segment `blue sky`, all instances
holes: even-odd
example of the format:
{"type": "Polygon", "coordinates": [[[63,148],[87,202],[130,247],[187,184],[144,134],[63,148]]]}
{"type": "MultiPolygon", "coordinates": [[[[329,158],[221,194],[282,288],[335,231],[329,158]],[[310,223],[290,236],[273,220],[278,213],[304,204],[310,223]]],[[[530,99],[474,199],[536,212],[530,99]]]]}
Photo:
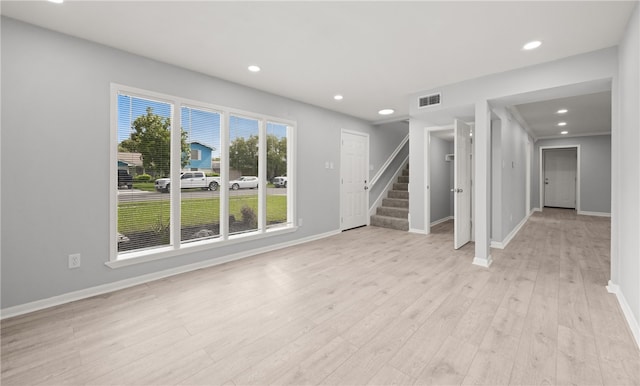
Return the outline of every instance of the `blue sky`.
{"type": "MultiPolygon", "coordinates": [[[[218,158],[220,149],[220,131],[221,121],[220,114],[208,111],[182,107],[181,114],[182,127],[189,135],[189,141],[196,141],[215,149],[212,156],[218,158]]],[[[147,107],[151,107],[155,114],[165,117],[171,117],[171,104],[118,94],[118,143],[128,138],[131,133],[131,124],[138,116],[145,115],[147,107]]],[[[232,140],[239,136],[258,135],[258,121],[246,118],[230,116],[230,139],[232,140]]],[[[267,123],[267,133],[281,138],[286,136],[286,125],[271,123],[267,123]]]]}

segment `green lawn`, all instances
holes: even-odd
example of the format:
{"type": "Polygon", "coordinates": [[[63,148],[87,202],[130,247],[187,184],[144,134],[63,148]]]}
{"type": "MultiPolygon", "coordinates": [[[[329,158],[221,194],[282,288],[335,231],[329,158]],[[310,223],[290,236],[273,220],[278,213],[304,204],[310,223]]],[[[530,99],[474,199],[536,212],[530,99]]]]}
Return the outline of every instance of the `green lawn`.
{"type": "Polygon", "coordinates": [[[155,187],[154,182],[135,182],[134,180],[133,185],[133,189],[136,189],[144,191],[151,191],[151,192],[155,191],[155,187]]]}
{"type": "MultiPolygon", "coordinates": [[[[164,224],[169,224],[170,205],[168,200],[130,203],[120,203],[118,207],[118,231],[126,235],[127,233],[151,230],[161,219],[164,224]]],[[[181,207],[181,225],[186,226],[192,226],[214,222],[218,223],[219,213],[219,197],[197,199],[183,199],[181,207]]],[[[267,223],[282,222],[287,221],[287,197],[279,195],[267,196],[267,223]]],[[[257,195],[230,197],[229,208],[230,215],[234,215],[237,221],[242,221],[241,209],[245,205],[250,207],[257,213],[257,195]]]]}

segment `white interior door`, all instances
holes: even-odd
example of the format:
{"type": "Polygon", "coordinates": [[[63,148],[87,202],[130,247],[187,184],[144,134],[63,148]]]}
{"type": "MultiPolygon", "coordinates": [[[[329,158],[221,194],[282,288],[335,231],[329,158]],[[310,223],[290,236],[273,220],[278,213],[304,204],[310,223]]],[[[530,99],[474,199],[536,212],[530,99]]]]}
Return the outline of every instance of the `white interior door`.
{"type": "Polygon", "coordinates": [[[369,139],[367,135],[342,131],[341,160],[341,229],[344,230],[366,225],[368,222],[368,151],[369,139]]]}
{"type": "Polygon", "coordinates": [[[574,147],[569,149],[554,149],[544,150],[544,206],[576,209],[576,189],[577,167],[577,151],[574,147]]]}
{"type": "Polygon", "coordinates": [[[471,142],[470,135],[471,127],[462,121],[456,119],[454,122],[454,146],[455,150],[454,163],[454,249],[457,249],[469,242],[471,238],[471,142]]]}

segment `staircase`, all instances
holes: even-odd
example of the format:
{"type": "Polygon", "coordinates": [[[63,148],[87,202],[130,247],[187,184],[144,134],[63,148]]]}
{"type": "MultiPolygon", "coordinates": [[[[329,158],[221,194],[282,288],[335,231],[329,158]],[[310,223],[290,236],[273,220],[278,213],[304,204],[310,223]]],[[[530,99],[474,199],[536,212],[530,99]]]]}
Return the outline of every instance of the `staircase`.
{"type": "Polygon", "coordinates": [[[398,230],[409,231],[408,215],[409,211],[409,194],[408,190],[409,176],[409,166],[407,165],[403,170],[396,183],[394,183],[392,189],[388,191],[387,198],[382,199],[382,206],[378,207],[375,215],[371,216],[370,225],[375,226],[398,230]]]}

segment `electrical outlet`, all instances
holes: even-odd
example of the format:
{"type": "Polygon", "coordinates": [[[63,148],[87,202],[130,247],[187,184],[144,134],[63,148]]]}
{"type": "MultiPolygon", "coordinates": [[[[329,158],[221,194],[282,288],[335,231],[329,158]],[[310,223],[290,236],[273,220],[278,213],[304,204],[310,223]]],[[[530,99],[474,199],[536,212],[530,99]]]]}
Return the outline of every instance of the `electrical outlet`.
{"type": "Polygon", "coordinates": [[[68,266],[70,269],[79,268],[81,264],[81,254],[77,253],[79,254],[72,254],[68,256],[68,266]]]}

